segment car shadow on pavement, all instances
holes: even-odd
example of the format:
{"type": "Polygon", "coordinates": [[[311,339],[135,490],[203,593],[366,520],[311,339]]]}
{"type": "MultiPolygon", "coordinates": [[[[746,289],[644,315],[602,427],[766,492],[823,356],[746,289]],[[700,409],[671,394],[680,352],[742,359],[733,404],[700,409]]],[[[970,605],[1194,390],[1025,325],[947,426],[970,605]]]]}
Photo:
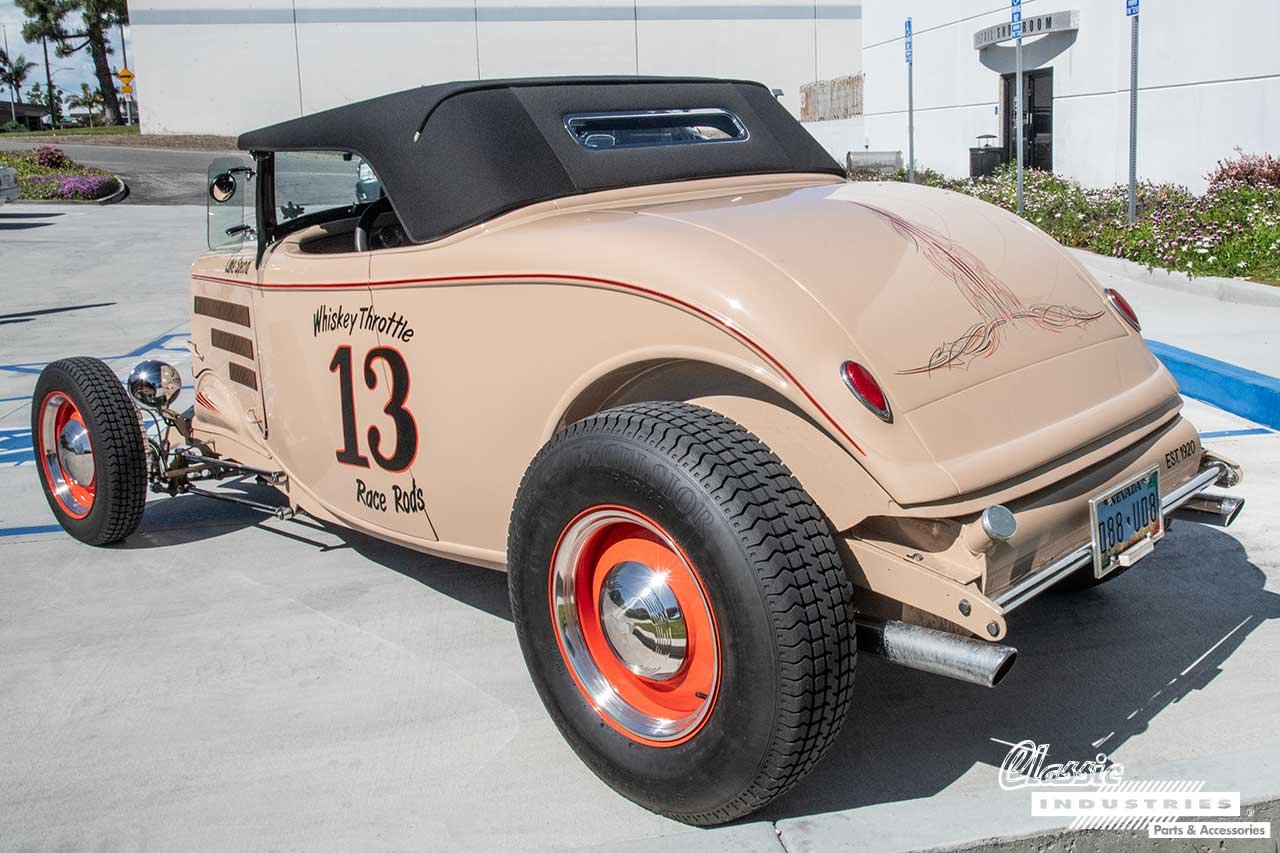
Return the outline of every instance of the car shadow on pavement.
{"type": "MultiPolygon", "coordinates": [[[[153,499],[148,503],[140,529],[126,541],[113,547],[129,550],[168,547],[202,541],[251,527],[307,545],[320,554],[348,548],[365,558],[478,610],[511,621],[505,573],[489,570],[436,557],[301,515],[290,521],[276,521],[267,513],[244,506],[194,495],[184,495],[176,498],[153,499]]],[[[274,489],[243,481],[224,481],[218,485],[218,491],[266,504],[285,506],[283,498],[274,489]]]]}
{"type": "Polygon", "coordinates": [[[859,659],[853,708],[833,752],[797,788],[753,817],[774,820],[933,796],[979,764],[990,767],[991,785],[1011,745],[1026,739],[1050,746],[1049,761],[1087,760],[1102,752],[1109,754],[1145,728],[1166,707],[1211,684],[1225,662],[1260,623],[1280,617],[1280,595],[1264,590],[1266,579],[1234,537],[1211,527],[1179,522],[1152,558],[1106,584],[1076,593],[1049,592],[1010,615],[1009,642],[1019,649],[1018,661],[1002,685],[988,689],[898,667],[866,654],[859,659]]]}
{"type": "MultiPolygon", "coordinates": [[[[1010,642],[1019,649],[1019,661],[999,688],[988,689],[898,667],[867,654],[859,658],[854,705],[834,751],[794,790],[749,819],[778,820],[936,795],[979,764],[990,768],[991,784],[1011,744],[1027,739],[1050,746],[1049,761],[1083,760],[1116,750],[1168,706],[1211,684],[1225,662],[1260,623],[1280,617],[1280,595],[1264,590],[1265,577],[1233,536],[1211,527],[1178,522],[1153,557],[1104,585],[1072,593],[1050,591],[1010,615],[1010,642]]],[[[307,544],[321,552],[345,549],[478,610],[511,621],[505,574],[438,558],[302,516],[291,522],[278,522],[263,513],[232,504],[183,496],[176,500],[152,500],[139,531],[120,548],[156,548],[201,541],[251,526],[307,544]]],[[[266,503],[275,493],[271,489],[244,484],[242,495],[266,503]]]]}
{"type": "Polygon", "coordinates": [[[50,226],[55,223],[40,221],[38,222],[0,222],[0,231],[9,230],[26,230],[50,226]]]}

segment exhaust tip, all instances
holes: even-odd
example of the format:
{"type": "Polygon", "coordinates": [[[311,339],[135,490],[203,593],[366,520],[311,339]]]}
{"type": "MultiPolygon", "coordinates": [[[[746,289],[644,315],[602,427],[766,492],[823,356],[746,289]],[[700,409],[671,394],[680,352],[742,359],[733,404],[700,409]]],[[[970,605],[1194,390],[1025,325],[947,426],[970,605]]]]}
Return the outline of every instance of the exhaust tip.
{"type": "Polygon", "coordinates": [[[1006,677],[1016,659],[1016,651],[1013,647],[992,643],[926,627],[906,624],[895,620],[882,621],[858,619],[856,623],[858,643],[860,650],[880,656],[895,664],[985,687],[994,687],[1006,677]]]}
{"type": "Polygon", "coordinates": [[[1228,508],[1228,512],[1224,520],[1223,526],[1226,527],[1231,525],[1236,519],[1245,505],[1245,500],[1242,498],[1231,498],[1229,500],[1234,502],[1234,506],[1228,508]]]}
{"type": "Polygon", "coordinates": [[[1017,656],[1017,650],[1010,647],[1009,652],[1005,658],[995,669],[991,677],[990,686],[994,687],[1000,684],[1004,679],[1012,668],[1017,656]]]}

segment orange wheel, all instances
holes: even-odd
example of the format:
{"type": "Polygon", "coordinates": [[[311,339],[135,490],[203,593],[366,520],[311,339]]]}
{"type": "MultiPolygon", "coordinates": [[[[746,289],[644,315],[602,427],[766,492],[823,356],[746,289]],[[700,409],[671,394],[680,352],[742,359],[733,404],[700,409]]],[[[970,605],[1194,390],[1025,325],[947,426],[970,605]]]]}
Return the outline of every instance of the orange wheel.
{"type": "Polygon", "coordinates": [[[695,736],[716,702],[719,678],[719,641],[713,612],[699,574],[671,537],[653,520],[625,507],[605,505],[588,509],[569,522],[553,554],[549,599],[559,648],[579,690],[602,718],[618,732],[642,744],[661,747],[678,745],[695,736]]]}
{"type": "Polygon", "coordinates": [[[37,431],[38,453],[48,488],[67,515],[75,519],[84,519],[92,509],[96,492],[96,480],[93,450],[85,420],[76,406],[66,394],[56,391],[46,395],[38,410],[39,426],[37,431]]]}

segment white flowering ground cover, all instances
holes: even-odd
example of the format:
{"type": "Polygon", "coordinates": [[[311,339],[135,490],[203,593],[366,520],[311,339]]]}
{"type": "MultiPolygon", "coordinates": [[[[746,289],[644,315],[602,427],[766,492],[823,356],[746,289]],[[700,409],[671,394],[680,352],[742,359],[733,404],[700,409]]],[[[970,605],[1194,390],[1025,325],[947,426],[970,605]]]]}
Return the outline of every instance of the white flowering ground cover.
{"type": "MultiPolygon", "coordinates": [[[[1132,260],[1152,268],[1177,269],[1193,276],[1235,276],[1280,285],[1280,159],[1267,155],[1241,155],[1221,162],[1209,176],[1208,190],[1199,197],[1180,185],[1145,183],[1138,186],[1138,223],[1127,225],[1127,186],[1119,185],[1101,189],[1084,188],[1072,180],[1046,172],[1028,169],[1024,174],[1024,217],[1065,245],[1132,260]]],[[[1016,209],[1016,176],[1013,167],[1003,167],[990,177],[953,179],[928,169],[917,170],[917,182],[968,194],[1010,210],[1016,209]]],[[[905,170],[900,170],[895,179],[906,180],[905,170]]]]}

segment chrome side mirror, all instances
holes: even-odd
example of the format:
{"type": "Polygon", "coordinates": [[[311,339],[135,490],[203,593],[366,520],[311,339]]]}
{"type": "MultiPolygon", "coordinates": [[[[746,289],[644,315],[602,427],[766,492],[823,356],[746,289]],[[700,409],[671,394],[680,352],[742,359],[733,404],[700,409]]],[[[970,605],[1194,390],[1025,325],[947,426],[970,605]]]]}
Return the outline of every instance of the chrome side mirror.
{"type": "Polygon", "coordinates": [[[211,183],[209,189],[210,197],[216,202],[220,204],[230,201],[234,196],[237,190],[237,182],[235,176],[229,171],[218,174],[211,183]]]}
{"type": "Polygon", "coordinates": [[[181,391],[182,381],[179,371],[168,363],[156,360],[145,360],[134,367],[127,380],[127,391],[135,402],[146,408],[158,410],[168,408],[176,399],[181,391]]]}

